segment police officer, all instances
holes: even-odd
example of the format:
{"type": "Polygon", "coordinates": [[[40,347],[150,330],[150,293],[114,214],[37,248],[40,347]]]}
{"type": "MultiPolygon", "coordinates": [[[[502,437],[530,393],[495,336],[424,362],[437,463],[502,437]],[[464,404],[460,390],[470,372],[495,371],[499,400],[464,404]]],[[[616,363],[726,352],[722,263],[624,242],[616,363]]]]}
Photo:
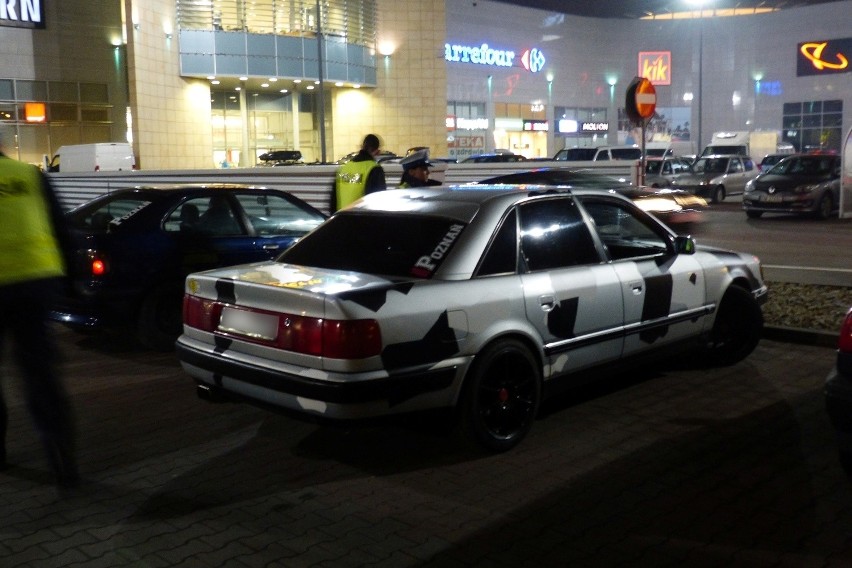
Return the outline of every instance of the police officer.
{"type": "Polygon", "coordinates": [[[361,150],[354,158],[340,167],[336,173],[335,182],[335,201],[334,206],[335,210],[340,210],[367,194],[378,191],[382,191],[386,189],[385,171],[376,161],[381,145],[379,138],[374,134],[369,134],[364,138],[361,150]]]}
{"type": "Polygon", "coordinates": [[[430,180],[429,176],[431,164],[428,159],[428,150],[422,149],[414,152],[405,157],[401,162],[403,168],[403,172],[399,186],[401,188],[411,188],[435,185],[441,185],[437,180],[430,180]]]}
{"type": "MultiPolygon", "coordinates": [[[[2,153],[5,132],[0,131],[0,354],[5,339],[12,339],[13,349],[4,350],[16,359],[22,371],[26,402],[46,449],[48,460],[60,487],[68,487],[77,484],[78,476],[74,452],[74,433],[70,406],[58,373],[58,354],[48,326],[47,313],[64,273],[65,256],[70,240],[61,210],[46,177],[36,167],[11,159],[2,153]]],[[[0,390],[0,470],[6,466],[6,448],[7,408],[0,390]]]]}

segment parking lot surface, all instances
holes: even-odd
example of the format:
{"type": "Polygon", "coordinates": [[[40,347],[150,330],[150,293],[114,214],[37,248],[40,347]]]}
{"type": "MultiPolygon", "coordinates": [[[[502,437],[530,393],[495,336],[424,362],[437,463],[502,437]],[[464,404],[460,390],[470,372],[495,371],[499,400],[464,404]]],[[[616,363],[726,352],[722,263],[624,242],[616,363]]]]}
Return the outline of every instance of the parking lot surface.
{"type": "Polygon", "coordinates": [[[528,438],[516,450],[500,455],[473,455],[427,420],[405,420],[346,429],[302,422],[245,405],[212,405],[196,399],[193,385],[171,354],[154,354],[96,336],[83,336],[57,328],[66,358],[66,378],[77,414],[83,487],[70,494],[57,494],[22,400],[15,370],[3,363],[10,414],[8,449],[10,465],[0,476],[0,567],[230,566],[337,567],[479,566],[768,567],[852,566],[852,485],[837,464],[833,436],[823,409],[822,384],[835,356],[831,348],[764,340],[747,360],[729,368],[709,369],[678,363],[643,373],[623,373],[592,387],[575,389],[547,404],[528,438]]]}

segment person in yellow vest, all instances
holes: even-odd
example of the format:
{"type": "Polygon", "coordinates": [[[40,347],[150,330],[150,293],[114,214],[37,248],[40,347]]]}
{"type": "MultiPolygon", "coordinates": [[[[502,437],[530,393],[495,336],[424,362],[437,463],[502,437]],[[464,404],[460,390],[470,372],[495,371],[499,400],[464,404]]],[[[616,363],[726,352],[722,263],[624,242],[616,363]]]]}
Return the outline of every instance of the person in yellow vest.
{"type": "Polygon", "coordinates": [[[387,189],[384,169],[375,161],[380,151],[381,145],[379,137],[374,134],[369,134],[365,136],[360,152],[353,159],[340,166],[336,173],[335,180],[335,199],[333,205],[335,211],[342,209],[369,193],[387,189]]]}
{"type": "MultiPolygon", "coordinates": [[[[60,206],[45,175],[36,167],[10,158],[3,153],[4,145],[9,143],[10,133],[3,129],[0,133],[0,353],[5,339],[11,339],[12,348],[5,351],[16,359],[22,371],[26,401],[47,453],[48,460],[60,489],[75,486],[79,479],[74,450],[75,435],[71,407],[59,375],[57,347],[50,332],[47,316],[54,296],[59,292],[71,241],[60,206]]],[[[0,469],[6,468],[6,451],[7,407],[0,391],[0,469]]]]}

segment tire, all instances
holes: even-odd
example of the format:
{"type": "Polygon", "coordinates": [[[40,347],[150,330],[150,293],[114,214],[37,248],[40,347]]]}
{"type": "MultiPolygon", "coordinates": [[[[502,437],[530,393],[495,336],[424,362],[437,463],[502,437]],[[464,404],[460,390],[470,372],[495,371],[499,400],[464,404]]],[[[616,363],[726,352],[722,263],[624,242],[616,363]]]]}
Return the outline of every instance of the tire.
{"type": "Polygon", "coordinates": [[[737,285],[731,285],[725,293],[718,308],[706,350],[707,362],[712,365],[719,366],[732,365],[742,360],[750,354],[758,344],[762,333],[763,323],[762,311],[757,301],[749,291],[737,285]]]}
{"type": "Polygon", "coordinates": [[[725,200],[725,190],[723,186],[719,185],[712,189],[711,194],[711,203],[717,204],[725,200]]]}
{"type": "Polygon", "coordinates": [[[459,406],[459,426],[465,439],[491,452],[504,452],[516,446],[527,434],[531,428],[539,408],[541,396],[541,372],[538,360],[522,342],[506,338],[486,347],[478,356],[465,381],[459,406]]]}
{"type": "Polygon", "coordinates": [[[182,313],[181,306],[183,294],[183,287],[178,283],[173,284],[161,284],[155,287],[147,294],[140,307],[137,322],[137,340],[144,346],[157,351],[169,351],[173,349],[175,341],[182,331],[182,313]]]}
{"type": "Polygon", "coordinates": [[[830,193],[824,193],[819,200],[814,214],[816,218],[824,220],[829,218],[833,210],[833,199],[830,193]]]}
{"type": "Polygon", "coordinates": [[[763,211],[746,210],[746,213],[747,217],[751,219],[755,219],[759,218],[763,215],[763,211]]]}

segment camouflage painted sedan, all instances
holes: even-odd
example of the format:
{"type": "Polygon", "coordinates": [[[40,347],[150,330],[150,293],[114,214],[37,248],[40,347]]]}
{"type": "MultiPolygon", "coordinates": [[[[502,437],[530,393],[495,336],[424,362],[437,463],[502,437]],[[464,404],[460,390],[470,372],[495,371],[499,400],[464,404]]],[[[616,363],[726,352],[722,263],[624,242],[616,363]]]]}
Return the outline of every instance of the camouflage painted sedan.
{"type": "Polygon", "coordinates": [[[329,219],[274,260],[193,274],[187,278],[184,305],[184,332],[177,342],[178,357],[205,399],[238,399],[321,418],[354,419],[439,408],[454,409],[460,434],[494,452],[512,448],[529,432],[544,395],[553,384],[575,381],[588,370],[643,359],[648,355],[693,349],[708,355],[716,364],[732,364],[747,356],[758,343],[762,326],[761,305],[767,294],[758,259],[745,253],[697,248],[691,237],[679,236],[624,197],[606,191],[529,186],[464,186],[446,189],[393,190],[372,194],[329,219]]]}

